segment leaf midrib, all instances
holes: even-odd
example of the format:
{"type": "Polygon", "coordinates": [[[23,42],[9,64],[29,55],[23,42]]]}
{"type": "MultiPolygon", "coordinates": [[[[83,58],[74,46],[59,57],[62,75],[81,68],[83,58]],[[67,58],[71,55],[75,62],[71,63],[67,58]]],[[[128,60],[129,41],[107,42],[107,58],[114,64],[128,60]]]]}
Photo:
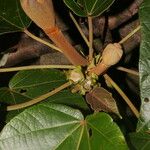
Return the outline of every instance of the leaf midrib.
{"type": "MultiPolygon", "coordinates": [[[[20,133],[19,130],[17,135],[15,135],[11,136],[3,139],[4,138],[1,139],[0,137],[0,141],[6,140],[12,138],[19,136],[20,136],[32,133],[41,131],[48,130],[53,128],[57,128],[62,127],[73,124],[77,124],[81,122],[78,121],[72,121],[70,122],[65,123],[61,124],[60,124],[57,126],[50,127],[42,129],[40,129],[28,132],[24,133],[20,133]]],[[[16,127],[15,129],[10,123],[11,128],[12,127],[17,131],[16,127]]],[[[79,126],[80,126],[80,125],[79,124],[79,126]]]]}

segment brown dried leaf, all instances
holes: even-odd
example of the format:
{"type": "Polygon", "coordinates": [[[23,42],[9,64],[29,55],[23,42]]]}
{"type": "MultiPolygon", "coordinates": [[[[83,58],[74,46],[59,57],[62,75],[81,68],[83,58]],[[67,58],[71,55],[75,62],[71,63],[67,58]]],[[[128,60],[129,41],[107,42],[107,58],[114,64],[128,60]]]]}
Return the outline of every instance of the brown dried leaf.
{"type": "Polygon", "coordinates": [[[90,92],[87,94],[86,95],[86,100],[89,105],[90,103],[91,108],[96,111],[102,111],[112,113],[114,113],[120,116],[116,103],[113,97],[112,98],[112,94],[108,92],[108,91],[101,87],[97,87],[95,88],[90,92]]]}

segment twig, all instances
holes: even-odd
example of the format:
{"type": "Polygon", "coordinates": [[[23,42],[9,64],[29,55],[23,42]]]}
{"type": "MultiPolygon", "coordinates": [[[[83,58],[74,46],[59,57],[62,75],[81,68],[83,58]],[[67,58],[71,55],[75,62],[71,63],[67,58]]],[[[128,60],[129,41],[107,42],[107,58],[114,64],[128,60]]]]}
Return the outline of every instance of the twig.
{"type": "Polygon", "coordinates": [[[18,67],[4,68],[0,69],[0,72],[10,72],[23,70],[27,70],[40,69],[75,69],[75,66],[71,65],[33,65],[31,66],[26,66],[18,67]]]}
{"type": "Polygon", "coordinates": [[[42,6],[38,1],[34,1],[31,3],[26,3],[21,1],[21,5],[26,14],[28,15],[30,19],[36,23],[46,34],[53,42],[56,46],[60,48],[62,52],[68,59],[73,65],[79,65],[84,66],[88,65],[88,60],[85,58],[79,53],[76,50],[70,43],[66,37],[65,37],[60,28],[56,25],[55,20],[55,14],[52,0],[48,1],[42,1],[42,6]]]}
{"type": "MultiPolygon", "coordinates": [[[[140,32],[136,32],[138,33],[135,33],[129,40],[122,44],[124,50],[124,54],[129,54],[131,52],[140,45],[141,40],[141,36],[140,32]]],[[[135,28],[136,27],[140,25],[140,23],[138,19],[132,21],[128,24],[127,24],[124,26],[120,28],[119,27],[119,31],[120,39],[121,39],[127,35],[127,33],[128,33],[132,32],[135,28]]],[[[124,61],[128,61],[127,56],[124,61]]]]}
{"type": "Polygon", "coordinates": [[[123,44],[125,42],[137,32],[140,30],[141,26],[139,25],[138,27],[131,32],[119,42],[119,44],[123,44]]]}
{"type": "Polygon", "coordinates": [[[57,93],[71,85],[71,84],[72,83],[68,82],[64,84],[50,92],[40,96],[39,97],[27,102],[22,103],[9,106],[7,106],[7,111],[10,111],[24,108],[28,107],[40,102],[53,95],[57,93]]]}
{"type": "Polygon", "coordinates": [[[70,17],[78,30],[86,44],[88,45],[86,46],[89,46],[89,42],[82,30],[80,26],[74,17],[71,12],[69,13],[70,17]]]}
{"type": "Polygon", "coordinates": [[[39,42],[44,44],[45,45],[46,45],[51,48],[60,52],[62,52],[61,49],[60,49],[54,45],[38,37],[34,35],[26,29],[25,28],[24,33],[25,33],[30,37],[35,40],[39,42]]]}
{"type": "Polygon", "coordinates": [[[132,74],[136,76],[139,76],[139,73],[137,71],[130,69],[128,69],[120,66],[116,68],[117,70],[124,71],[124,72],[132,74]]]}
{"type": "MultiPolygon", "coordinates": [[[[112,30],[116,28],[122,24],[126,22],[136,14],[138,13],[139,9],[139,8],[141,4],[144,0],[135,0],[130,2],[132,3],[127,8],[116,15],[114,16],[110,16],[108,19],[108,25],[110,30],[112,30]]],[[[122,2],[122,4],[119,5],[124,5],[124,2],[127,2],[125,1],[120,1],[120,3],[122,2]]]]}
{"type": "Polygon", "coordinates": [[[128,105],[136,117],[139,118],[140,115],[138,111],[127,96],[126,95],[119,87],[107,74],[104,74],[104,78],[109,82],[110,82],[110,83],[116,90],[118,92],[128,105]]]}
{"type": "Polygon", "coordinates": [[[93,30],[92,17],[89,16],[88,18],[89,32],[89,61],[92,61],[93,57],[93,51],[94,53],[93,48],[93,30]]]}
{"type": "MultiPolygon", "coordinates": [[[[110,30],[114,30],[115,29],[121,25],[126,22],[136,14],[138,13],[139,8],[141,4],[144,0],[135,0],[130,2],[132,3],[129,6],[118,13],[114,15],[113,15],[110,13],[108,17],[108,27],[110,30]]],[[[105,17],[101,16],[98,17],[95,17],[93,20],[93,25],[95,26],[94,33],[95,35],[99,35],[99,36],[103,34],[103,31],[102,33],[104,26],[106,20],[105,17]]],[[[126,1],[123,0],[124,1],[119,1],[119,3],[122,7],[126,1]]]]}
{"type": "Polygon", "coordinates": [[[44,31],[47,35],[56,45],[56,46],[60,47],[63,53],[68,59],[72,64],[77,66],[79,65],[84,66],[88,65],[88,60],[85,58],[78,52],[76,50],[70,43],[59,28],[56,25],[55,27],[46,29],[43,29],[44,31]]]}

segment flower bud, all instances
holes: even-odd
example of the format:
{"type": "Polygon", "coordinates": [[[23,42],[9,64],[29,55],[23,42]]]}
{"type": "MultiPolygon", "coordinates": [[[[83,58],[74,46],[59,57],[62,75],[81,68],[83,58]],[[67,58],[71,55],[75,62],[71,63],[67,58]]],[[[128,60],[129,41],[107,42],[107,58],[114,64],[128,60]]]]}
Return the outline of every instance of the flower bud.
{"type": "Polygon", "coordinates": [[[25,12],[30,18],[32,21],[36,23],[39,27],[43,29],[47,29],[51,28],[55,26],[55,18],[53,6],[52,0],[20,0],[21,4],[22,7],[25,12]]]}
{"type": "Polygon", "coordinates": [[[83,80],[84,78],[84,77],[83,73],[75,69],[74,71],[73,69],[70,73],[69,80],[74,81],[72,82],[77,83],[83,80]]]}
{"type": "Polygon", "coordinates": [[[108,44],[104,50],[102,54],[102,63],[106,65],[106,66],[110,66],[114,65],[119,62],[123,54],[123,51],[120,44],[116,43],[112,44],[108,44]]]}
{"type": "Polygon", "coordinates": [[[84,76],[82,72],[82,68],[79,66],[76,67],[76,68],[67,72],[67,78],[74,83],[76,83],[80,82],[84,80],[84,76]]]}
{"type": "Polygon", "coordinates": [[[123,51],[120,44],[119,43],[115,43],[113,44],[108,44],[104,50],[102,54],[102,61],[99,62],[96,67],[92,68],[90,71],[90,73],[96,73],[94,74],[99,75],[105,72],[110,66],[114,65],[119,62],[123,54],[123,51]]]}

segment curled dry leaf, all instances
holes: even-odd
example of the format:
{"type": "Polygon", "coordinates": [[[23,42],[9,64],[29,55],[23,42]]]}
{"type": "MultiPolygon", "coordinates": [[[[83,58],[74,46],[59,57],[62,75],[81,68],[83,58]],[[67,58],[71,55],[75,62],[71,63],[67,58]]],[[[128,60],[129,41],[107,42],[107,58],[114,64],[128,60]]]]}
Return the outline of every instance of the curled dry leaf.
{"type": "Polygon", "coordinates": [[[118,114],[116,115],[120,116],[116,103],[113,97],[112,98],[112,94],[108,92],[108,91],[101,87],[97,87],[95,88],[90,92],[87,94],[86,95],[86,100],[89,105],[90,103],[91,108],[96,111],[102,111],[106,112],[118,114]]]}

